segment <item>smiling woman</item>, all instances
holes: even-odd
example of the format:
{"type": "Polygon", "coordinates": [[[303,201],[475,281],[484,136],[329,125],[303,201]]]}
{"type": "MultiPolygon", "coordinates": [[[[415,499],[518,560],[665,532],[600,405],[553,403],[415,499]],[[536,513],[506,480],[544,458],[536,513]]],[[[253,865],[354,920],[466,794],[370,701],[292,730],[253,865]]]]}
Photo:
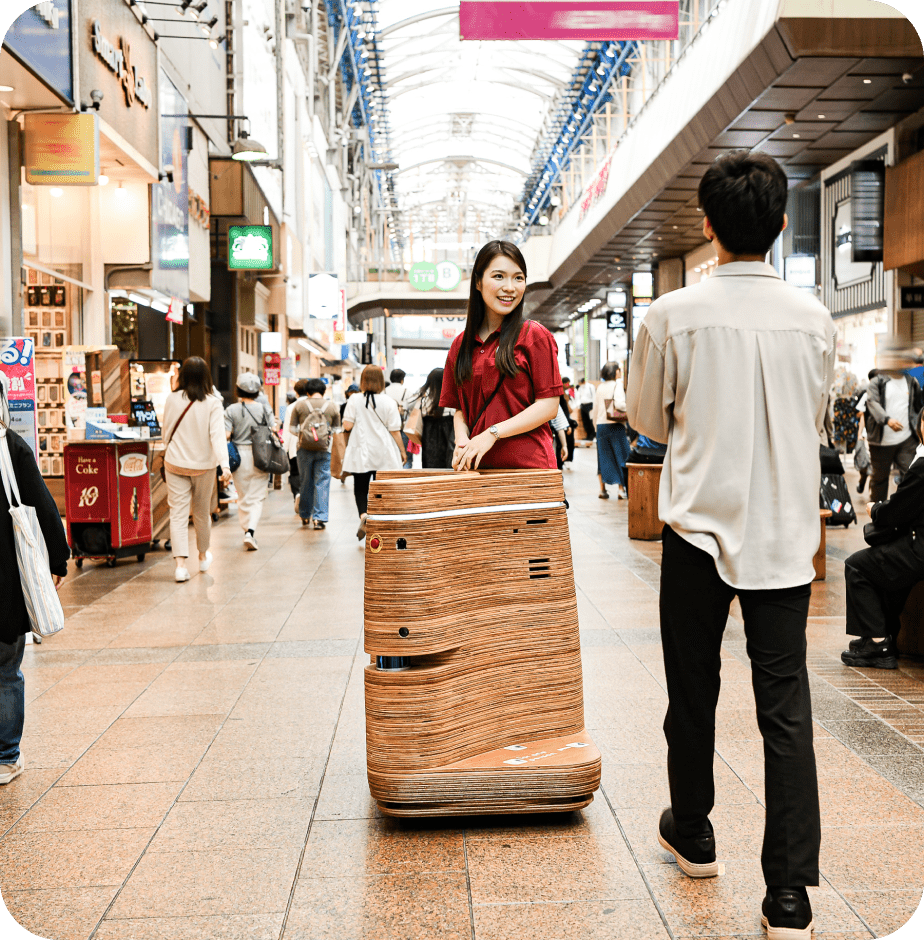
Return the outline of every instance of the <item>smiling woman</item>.
{"type": "Polygon", "coordinates": [[[557,346],[549,330],[534,321],[523,322],[523,303],[526,287],[526,265],[520,250],[510,242],[493,240],[480,250],[473,268],[465,332],[451,346],[444,374],[440,406],[455,408],[456,449],[453,460],[454,469],[488,468],[507,469],[557,469],[549,422],[555,416],[562,387],[557,360],[557,346]]]}

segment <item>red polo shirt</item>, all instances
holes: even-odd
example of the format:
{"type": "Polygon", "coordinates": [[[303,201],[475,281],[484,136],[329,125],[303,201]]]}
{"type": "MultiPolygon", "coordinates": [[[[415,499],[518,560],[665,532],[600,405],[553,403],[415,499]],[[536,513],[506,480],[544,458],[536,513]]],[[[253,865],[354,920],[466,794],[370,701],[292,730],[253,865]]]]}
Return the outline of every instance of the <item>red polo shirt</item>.
{"type": "MultiPolygon", "coordinates": [[[[518,414],[539,399],[556,398],[562,394],[562,383],[557,360],[557,345],[550,331],[536,321],[525,321],[515,347],[515,361],[520,371],[513,377],[507,377],[476,426],[470,428],[470,436],[474,437],[491,426],[518,414]]],[[[461,410],[468,420],[473,420],[502,378],[496,367],[495,359],[500,331],[495,331],[483,342],[476,336],[473,352],[473,377],[461,387],[457,385],[454,372],[456,361],[463,338],[461,334],[452,342],[444,371],[440,405],[461,410]]],[[[557,469],[551,431],[547,422],[528,433],[498,440],[479,464],[484,469],[557,469]]]]}

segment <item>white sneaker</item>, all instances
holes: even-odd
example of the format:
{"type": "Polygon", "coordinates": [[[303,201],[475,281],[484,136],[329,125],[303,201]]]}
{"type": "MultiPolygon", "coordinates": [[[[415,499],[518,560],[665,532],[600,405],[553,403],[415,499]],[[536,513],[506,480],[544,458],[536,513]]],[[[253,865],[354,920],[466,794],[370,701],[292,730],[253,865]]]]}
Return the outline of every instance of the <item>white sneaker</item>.
{"type": "Polygon", "coordinates": [[[199,571],[203,573],[207,571],[212,563],[213,557],[211,552],[207,550],[205,559],[200,558],[199,563],[199,571]]]}
{"type": "Polygon", "coordinates": [[[24,768],[24,760],[21,755],[15,764],[0,764],[0,785],[8,783],[21,774],[24,768]]]}
{"type": "Polygon", "coordinates": [[[252,551],[258,550],[258,545],[254,535],[248,532],[245,532],[243,540],[244,544],[247,550],[252,551]]]}
{"type": "Polygon", "coordinates": [[[176,582],[180,583],[185,582],[190,580],[190,574],[187,568],[183,567],[175,569],[175,578],[176,582]]]}

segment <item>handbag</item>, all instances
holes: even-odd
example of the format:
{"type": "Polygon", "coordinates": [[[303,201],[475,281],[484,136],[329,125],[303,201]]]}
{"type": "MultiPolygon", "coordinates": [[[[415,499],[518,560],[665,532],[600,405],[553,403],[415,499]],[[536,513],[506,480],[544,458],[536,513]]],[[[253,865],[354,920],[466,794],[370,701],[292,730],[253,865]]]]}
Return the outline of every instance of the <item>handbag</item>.
{"type": "Polygon", "coordinates": [[[160,457],[160,463],[159,470],[162,481],[166,481],[166,463],[165,456],[170,443],[179,426],[194,403],[193,401],[190,401],[173,427],[166,441],[164,449],[160,457]]]}
{"type": "Polygon", "coordinates": [[[262,424],[258,425],[253,429],[251,439],[254,466],[258,471],[278,475],[289,472],[289,459],[284,447],[275,432],[269,428],[265,411],[262,424]]]}
{"type": "Polygon", "coordinates": [[[404,431],[410,443],[419,447],[422,442],[423,421],[421,409],[418,407],[412,411],[405,424],[404,431]]]}
{"type": "Polygon", "coordinates": [[[349,432],[335,430],[332,436],[331,445],[331,468],[330,470],[332,478],[340,477],[342,473],[343,461],[349,436],[349,432]]]}
{"type": "Polygon", "coordinates": [[[229,458],[229,468],[232,473],[238,470],[241,464],[241,459],[239,451],[236,445],[233,441],[229,440],[227,445],[229,458]]]}
{"type": "Polygon", "coordinates": [[[0,472],[12,522],[15,546],[25,604],[33,632],[42,637],[52,636],[64,627],[64,615],[62,606],[50,572],[48,551],[35,508],[22,504],[6,436],[6,428],[0,426],[0,472]]]}

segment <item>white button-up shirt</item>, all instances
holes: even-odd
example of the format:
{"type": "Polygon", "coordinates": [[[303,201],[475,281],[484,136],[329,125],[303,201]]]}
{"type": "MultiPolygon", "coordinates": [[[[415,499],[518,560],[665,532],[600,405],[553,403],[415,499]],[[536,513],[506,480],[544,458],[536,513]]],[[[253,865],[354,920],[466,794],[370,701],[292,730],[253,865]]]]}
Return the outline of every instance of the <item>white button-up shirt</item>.
{"type": "Polygon", "coordinates": [[[819,546],[819,440],[834,374],[835,328],[828,310],[813,296],[784,282],[772,266],[761,262],[734,262],[718,266],[713,275],[700,283],[662,296],[651,305],[639,330],[630,370],[627,400],[629,423],[640,433],[667,444],[659,496],[659,517],[690,543],[715,557],[721,579],[738,590],[779,589],[808,583],[814,578],[813,557],[819,546]]]}

